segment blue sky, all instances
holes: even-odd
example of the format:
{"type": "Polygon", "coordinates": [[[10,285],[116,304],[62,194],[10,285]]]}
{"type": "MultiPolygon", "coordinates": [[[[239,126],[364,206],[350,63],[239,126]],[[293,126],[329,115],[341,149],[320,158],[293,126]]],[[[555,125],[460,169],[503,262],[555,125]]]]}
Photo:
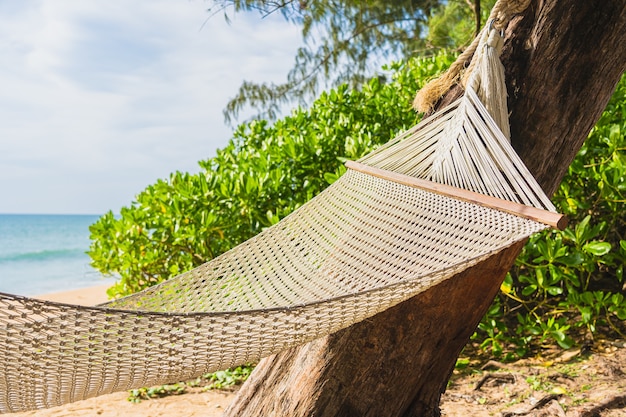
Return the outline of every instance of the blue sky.
{"type": "Polygon", "coordinates": [[[229,26],[220,15],[210,18],[206,11],[211,2],[198,0],[111,0],[104,2],[69,0],[42,1],[0,1],[0,209],[0,213],[79,213],[100,214],[130,204],[134,196],[148,185],[176,170],[198,172],[197,161],[210,157],[230,139],[232,129],[224,124],[222,110],[243,80],[280,82],[285,79],[301,40],[298,28],[285,23],[279,16],[262,19],[257,15],[236,15],[229,26]]]}

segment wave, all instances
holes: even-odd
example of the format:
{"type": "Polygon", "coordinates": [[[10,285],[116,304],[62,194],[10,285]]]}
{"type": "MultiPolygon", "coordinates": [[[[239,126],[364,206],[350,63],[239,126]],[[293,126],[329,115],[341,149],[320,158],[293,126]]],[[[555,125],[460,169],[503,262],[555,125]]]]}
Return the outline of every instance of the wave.
{"type": "Polygon", "coordinates": [[[12,254],[0,255],[0,263],[18,262],[23,261],[32,262],[49,261],[49,260],[73,258],[86,256],[84,250],[80,249],[56,249],[52,250],[44,250],[12,254]]]}

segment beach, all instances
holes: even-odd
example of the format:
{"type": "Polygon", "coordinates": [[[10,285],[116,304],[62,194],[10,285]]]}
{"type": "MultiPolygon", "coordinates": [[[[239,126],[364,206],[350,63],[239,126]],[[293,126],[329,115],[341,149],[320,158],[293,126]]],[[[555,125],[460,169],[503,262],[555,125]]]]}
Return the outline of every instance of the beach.
{"type": "Polygon", "coordinates": [[[181,395],[174,395],[151,400],[144,400],[138,403],[128,401],[128,392],[119,392],[72,403],[53,408],[20,413],[8,414],[13,417],[141,417],[220,417],[234,396],[234,392],[222,391],[210,391],[206,392],[194,392],[181,395]]]}
{"type": "MultiPolygon", "coordinates": [[[[17,417],[101,417],[184,417],[217,417],[222,415],[225,409],[234,397],[234,391],[212,390],[204,392],[200,389],[191,389],[183,395],[175,395],[133,403],[128,400],[129,393],[125,391],[110,394],[44,410],[38,410],[20,413],[8,414],[17,417]]],[[[85,305],[87,306],[99,304],[107,301],[106,291],[111,285],[100,285],[81,289],[38,295],[34,298],[63,303],[85,305]]]]}
{"type": "Polygon", "coordinates": [[[103,303],[108,300],[106,291],[112,285],[109,284],[105,285],[101,285],[84,288],[38,295],[34,296],[34,298],[62,303],[75,304],[87,306],[91,306],[103,303]]]}

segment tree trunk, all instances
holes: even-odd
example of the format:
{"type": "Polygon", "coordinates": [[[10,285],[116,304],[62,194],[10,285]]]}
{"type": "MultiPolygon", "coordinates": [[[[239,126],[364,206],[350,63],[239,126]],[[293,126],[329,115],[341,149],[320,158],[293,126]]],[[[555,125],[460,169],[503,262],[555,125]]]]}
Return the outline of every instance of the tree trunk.
{"type": "MultiPolygon", "coordinates": [[[[317,417],[386,416],[439,416],[439,400],[459,354],[488,308],[522,245],[518,244],[409,300],[370,319],[334,334],[263,360],[225,413],[227,417],[313,416],[317,417]]],[[[555,191],[572,160],[606,105],[621,75],[626,69],[626,2],[622,0],[534,0],[529,8],[509,24],[502,58],[507,74],[513,145],[538,181],[549,194],[555,191]]]]}

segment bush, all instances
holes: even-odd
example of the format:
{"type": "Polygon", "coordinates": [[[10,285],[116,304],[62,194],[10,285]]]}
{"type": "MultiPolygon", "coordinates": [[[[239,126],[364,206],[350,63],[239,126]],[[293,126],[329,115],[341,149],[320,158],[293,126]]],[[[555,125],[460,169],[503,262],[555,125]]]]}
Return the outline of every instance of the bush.
{"type": "MultiPolygon", "coordinates": [[[[117,217],[110,211],[91,227],[92,244],[89,252],[94,266],[102,272],[119,276],[120,280],[108,293],[114,297],[130,294],[197,266],[235,246],[275,223],[317,194],[342,173],[344,160],[358,158],[416,123],[416,116],[408,109],[414,93],[422,82],[447,67],[454,57],[443,53],[434,57],[391,66],[392,78],[388,83],[373,78],[361,91],[350,91],[344,86],[321,95],[308,110],[300,109],[273,124],[259,120],[240,126],[227,146],[214,157],[200,162],[201,173],[176,173],[147,187],[129,207],[123,208],[117,217]]],[[[623,336],[626,311],[623,267],[626,260],[624,209],[626,186],[626,77],[620,84],[605,112],[570,168],[554,199],[557,206],[571,218],[571,227],[562,232],[548,231],[531,237],[502,286],[502,290],[474,336],[480,346],[495,355],[513,358],[526,355],[544,343],[556,343],[564,348],[571,347],[576,339],[601,333],[623,336]]]]}
{"type": "Polygon", "coordinates": [[[605,111],[573,162],[553,199],[558,209],[570,217],[570,226],[563,232],[550,230],[531,237],[502,286],[500,295],[479,327],[475,339],[497,356],[512,358],[526,355],[544,343],[556,343],[563,348],[570,348],[575,340],[592,339],[599,334],[612,337],[624,337],[626,314],[624,267],[626,263],[626,221],[624,217],[626,198],[626,75],[621,81],[605,111]]]}

